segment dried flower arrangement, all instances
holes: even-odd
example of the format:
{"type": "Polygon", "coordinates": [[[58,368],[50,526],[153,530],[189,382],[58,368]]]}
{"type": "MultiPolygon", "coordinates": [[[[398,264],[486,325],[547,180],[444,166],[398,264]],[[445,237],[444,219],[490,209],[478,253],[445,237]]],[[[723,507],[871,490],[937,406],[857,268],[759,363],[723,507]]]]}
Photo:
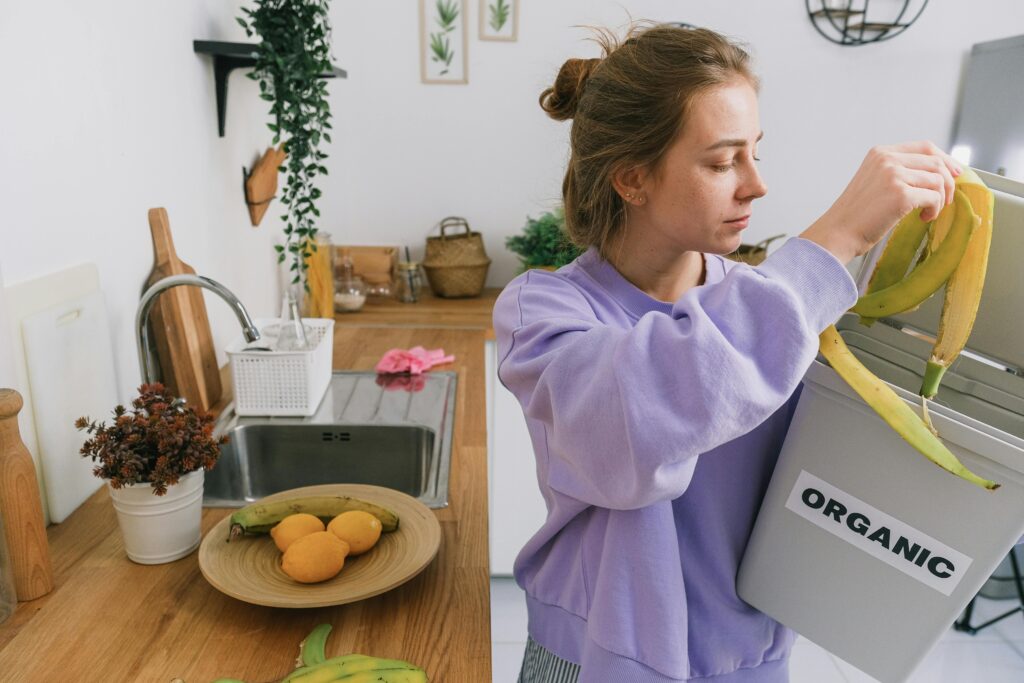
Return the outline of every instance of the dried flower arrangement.
{"type": "Polygon", "coordinates": [[[129,412],[120,404],[113,411],[114,420],[109,426],[82,416],[76,420],[75,427],[93,436],[82,445],[80,453],[98,463],[93,469],[94,475],[108,480],[112,488],[118,489],[131,484],[150,483],[155,495],[161,496],[184,475],[202,468],[209,470],[213,468],[220,454],[220,445],[226,442],[228,438],[213,439],[214,416],[187,407],[183,400],[170,395],[162,384],[142,384],[129,412]]]}

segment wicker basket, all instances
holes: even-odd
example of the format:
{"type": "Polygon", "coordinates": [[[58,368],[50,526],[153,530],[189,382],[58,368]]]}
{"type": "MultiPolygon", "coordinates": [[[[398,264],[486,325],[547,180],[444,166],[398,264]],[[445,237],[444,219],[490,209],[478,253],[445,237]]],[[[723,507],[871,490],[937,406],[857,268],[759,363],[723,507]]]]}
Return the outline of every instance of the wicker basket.
{"type": "Polygon", "coordinates": [[[489,261],[480,265],[472,266],[462,266],[458,265],[446,266],[429,266],[424,263],[424,270],[431,288],[435,295],[444,298],[465,298],[479,296],[483,289],[490,263],[489,261]]]}
{"type": "Polygon", "coordinates": [[[785,234],[780,234],[761,241],[755,245],[743,244],[734,252],[726,255],[726,258],[751,265],[757,265],[764,261],[767,255],[767,250],[768,246],[771,242],[786,236],[785,234]]]}
{"type": "Polygon", "coordinates": [[[480,233],[471,231],[466,220],[459,217],[445,217],[439,224],[441,237],[428,237],[423,265],[431,289],[436,296],[447,298],[459,298],[479,296],[483,289],[491,261],[487,256],[480,233]],[[464,228],[464,233],[450,235],[445,232],[454,228],[464,228]]]}

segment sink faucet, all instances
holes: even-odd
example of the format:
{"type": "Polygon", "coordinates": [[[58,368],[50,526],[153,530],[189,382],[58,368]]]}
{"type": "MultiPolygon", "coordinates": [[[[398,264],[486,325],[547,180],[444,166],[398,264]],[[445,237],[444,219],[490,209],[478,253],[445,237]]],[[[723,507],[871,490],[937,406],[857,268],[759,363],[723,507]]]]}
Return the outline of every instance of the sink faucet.
{"type": "Polygon", "coordinates": [[[186,285],[202,287],[216,293],[230,305],[243,329],[243,333],[247,342],[254,342],[260,338],[259,332],[241,301],[228,289],[212,279],[191,274],[180,274],[166,277],[158,281],[146,290],[141,299],[136,313],[136,337],[142,381],[145,385],[155,381],[151,356],[152,351],[149,338],[148,321],[151,309],[157,297],[166,290],[176,286],[186,285]]]}

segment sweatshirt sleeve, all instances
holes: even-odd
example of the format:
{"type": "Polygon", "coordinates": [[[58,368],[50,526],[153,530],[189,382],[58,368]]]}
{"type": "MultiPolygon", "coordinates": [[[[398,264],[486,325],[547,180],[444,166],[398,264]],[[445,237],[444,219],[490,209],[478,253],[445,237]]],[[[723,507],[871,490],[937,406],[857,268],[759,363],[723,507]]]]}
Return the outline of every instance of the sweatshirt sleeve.
{"type": "Polygon", "coordinates": [[[674,305],[670,314],[649,311],[631,329],[601,323],[583,292],[574,283],[553,274],[528,272],[504,290],[494,308],[494,324],[498,343],[500,380],[517,397],[527,418],[541,422],[545,432],[547,482],[553,489],[591,505],[614,509],[635,509],[680,496],[688,487],[697,456],[753,430],[787,401],[817,354],[819,333],[856,302],[857,287],[843,265],[821,246],[801,238],[792,238],[756,268],[738,264],[719,283],[690,289],[674,305]]]}

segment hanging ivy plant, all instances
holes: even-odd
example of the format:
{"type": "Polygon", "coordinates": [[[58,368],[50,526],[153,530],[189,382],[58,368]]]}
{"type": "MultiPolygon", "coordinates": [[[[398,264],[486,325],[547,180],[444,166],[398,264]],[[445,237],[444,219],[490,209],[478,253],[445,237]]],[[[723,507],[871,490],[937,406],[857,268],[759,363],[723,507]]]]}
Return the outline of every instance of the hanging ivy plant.
{"type": "Polygon", "coordinates": [[[331,30],[328,18],[328,0],[253,0],[253,8],[242,7],[242,11],[248,18],[237,18],[248,36],[258,35],[260,39],[255,66],[249,77],[258,82],[262,99],[271,102],[271,121],[268,126],[272,132],[275,146],[284,138],[286,182],[282,200],[288,211],[283,217],[285,245],[275,245],[280,263],[291,255],[292,283],[300,282],[305,271],[307,258],[315,251],[316,220],[320,215],[315,202],[322,196],[315,184],[316,178],[329,172],[323,164],[328,155],[320,150],[322,140],[330,143],[331,115],[326,93],[326,82],[319,75],[332,71],[329,55],[331,30]]]}

